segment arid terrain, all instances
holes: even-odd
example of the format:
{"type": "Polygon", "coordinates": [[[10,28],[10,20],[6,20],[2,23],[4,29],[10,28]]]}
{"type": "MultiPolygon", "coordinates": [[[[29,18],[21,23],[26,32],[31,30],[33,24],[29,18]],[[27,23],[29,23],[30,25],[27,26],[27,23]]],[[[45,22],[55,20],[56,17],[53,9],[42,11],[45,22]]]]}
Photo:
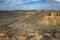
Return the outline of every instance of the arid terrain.
{"type": "MultiPolygon", "coordinates": [[[[26,37],[32,35],[38,36],[38,33],[40,33],[40,34],[48,33],[49,32],[51,35],[54,35],[52,34],[53,32],[58,33],[56,34],[56,40],[60,40],[60,10],[25,10],[25,11],[24,10],[21,10],[19,11],[18,9],[17,11],[0,11],[0,33],[2,33],[2,34],[0,34],[0,36],[4,36],[4,35],[7,35],[5,33],[9,33],[10,34],[13,33],[15,35],[19,36],[18,38],[19,39],[19,37],[22,37],[22,36],[26,37]],[[1,35],[4,34],[4,35],[1,35]],[[21,36],[21,35],[23,35],[21,36]],[[41,32],[41,33],[40,33],[41,32]],[[19,35],[20,35],[20,36],[19,35]]],[[[20,40],[28,40],[26,38],[21,38],[20,40]]],[[[55,38],[52,37],[51,40],[55,40],[55,38]]],[[[32,40],[34,40],[34,38],[32,40]]],[[[36,39],[37,40],[38,38],[36,39]]]]}

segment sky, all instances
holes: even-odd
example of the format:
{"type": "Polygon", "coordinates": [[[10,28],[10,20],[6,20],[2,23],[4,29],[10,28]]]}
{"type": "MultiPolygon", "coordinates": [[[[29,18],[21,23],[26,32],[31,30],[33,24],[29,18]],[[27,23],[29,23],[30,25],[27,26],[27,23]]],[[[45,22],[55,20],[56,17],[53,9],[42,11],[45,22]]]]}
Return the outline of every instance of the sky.
{"type": "Polygon", "coordinates": [[[46,9],[51,10],[60,10],[60,0],[0,0],[0,10],[42,10],[46,9]]]}

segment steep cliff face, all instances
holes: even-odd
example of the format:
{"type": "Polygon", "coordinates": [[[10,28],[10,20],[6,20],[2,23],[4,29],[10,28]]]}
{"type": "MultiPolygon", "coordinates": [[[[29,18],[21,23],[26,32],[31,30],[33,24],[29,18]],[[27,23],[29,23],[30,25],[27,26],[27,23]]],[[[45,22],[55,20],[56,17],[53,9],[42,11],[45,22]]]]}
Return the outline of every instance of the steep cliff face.
{"type": "Polygon", "coordinates": [[[56,25],[59,25],[60,23],[60,15],[59,17],[57,13],[49,13],[51,14],[47,13],[48,14],[44,14],[46,15],[42,18],[44,19],[39,22],[41,25],[49,26],[50,25],[54,25],[52,26],[56,25]]]}
{"type": "Polygon", "coordinates": [[[54,17],[55,16],[45,16],[43,20],[41,21],[42,25],[48,26],[47,25],[49,26],[50,25],[56,25],[56,21],[54,17]]]}
{"type": "Polygon", "coordinates": [[[60,16],[56,16],[55,19],[58,25],[60,25],[60,16]]]}

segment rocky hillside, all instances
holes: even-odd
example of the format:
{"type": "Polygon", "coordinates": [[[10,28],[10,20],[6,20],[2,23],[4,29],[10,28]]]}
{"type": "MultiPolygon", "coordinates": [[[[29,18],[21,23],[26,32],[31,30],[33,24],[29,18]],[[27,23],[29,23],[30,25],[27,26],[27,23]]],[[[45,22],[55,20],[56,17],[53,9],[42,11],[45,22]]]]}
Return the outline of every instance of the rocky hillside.
{"type": "Polygon", "coordinates": [[[20,28],[18,29],[23,28],[37,28],[38,26],[38,28],[42,26],[43,27],[44,26],[48,26],[46,27],[50,26],[48,27],[60,25],[60,10],[41,10],[35,11],[37,10],[31,11],[32,10],[28,11],[0,11],[0,27],[3,26],[3,27],[7,27],[18,28],[16,29],[20,28]]]}

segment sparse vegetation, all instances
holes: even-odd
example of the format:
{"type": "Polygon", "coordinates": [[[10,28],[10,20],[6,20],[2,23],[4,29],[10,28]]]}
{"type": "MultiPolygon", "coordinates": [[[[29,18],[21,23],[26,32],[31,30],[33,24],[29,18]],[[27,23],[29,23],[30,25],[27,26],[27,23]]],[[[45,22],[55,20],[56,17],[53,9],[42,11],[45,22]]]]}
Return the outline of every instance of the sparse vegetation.
{"type": "MultiPolygon", "coordinates": [[[[54,30],[60,30],[60,10],[18,10],[14,11],[0,11],[0,32],[3,32],[7,34],[8,33],[9,34],[13,33],[14,35],[21,36],[21,35],[25,37],[29,36],[30,34],[31,33],[36,34],[34,33],[38,32],[42,31],[44,33],[49,31],[49,30],[53,31],[54,30]]],[[[39,33],[37,33],[37,34],[38,34],[39,33]]]]}

